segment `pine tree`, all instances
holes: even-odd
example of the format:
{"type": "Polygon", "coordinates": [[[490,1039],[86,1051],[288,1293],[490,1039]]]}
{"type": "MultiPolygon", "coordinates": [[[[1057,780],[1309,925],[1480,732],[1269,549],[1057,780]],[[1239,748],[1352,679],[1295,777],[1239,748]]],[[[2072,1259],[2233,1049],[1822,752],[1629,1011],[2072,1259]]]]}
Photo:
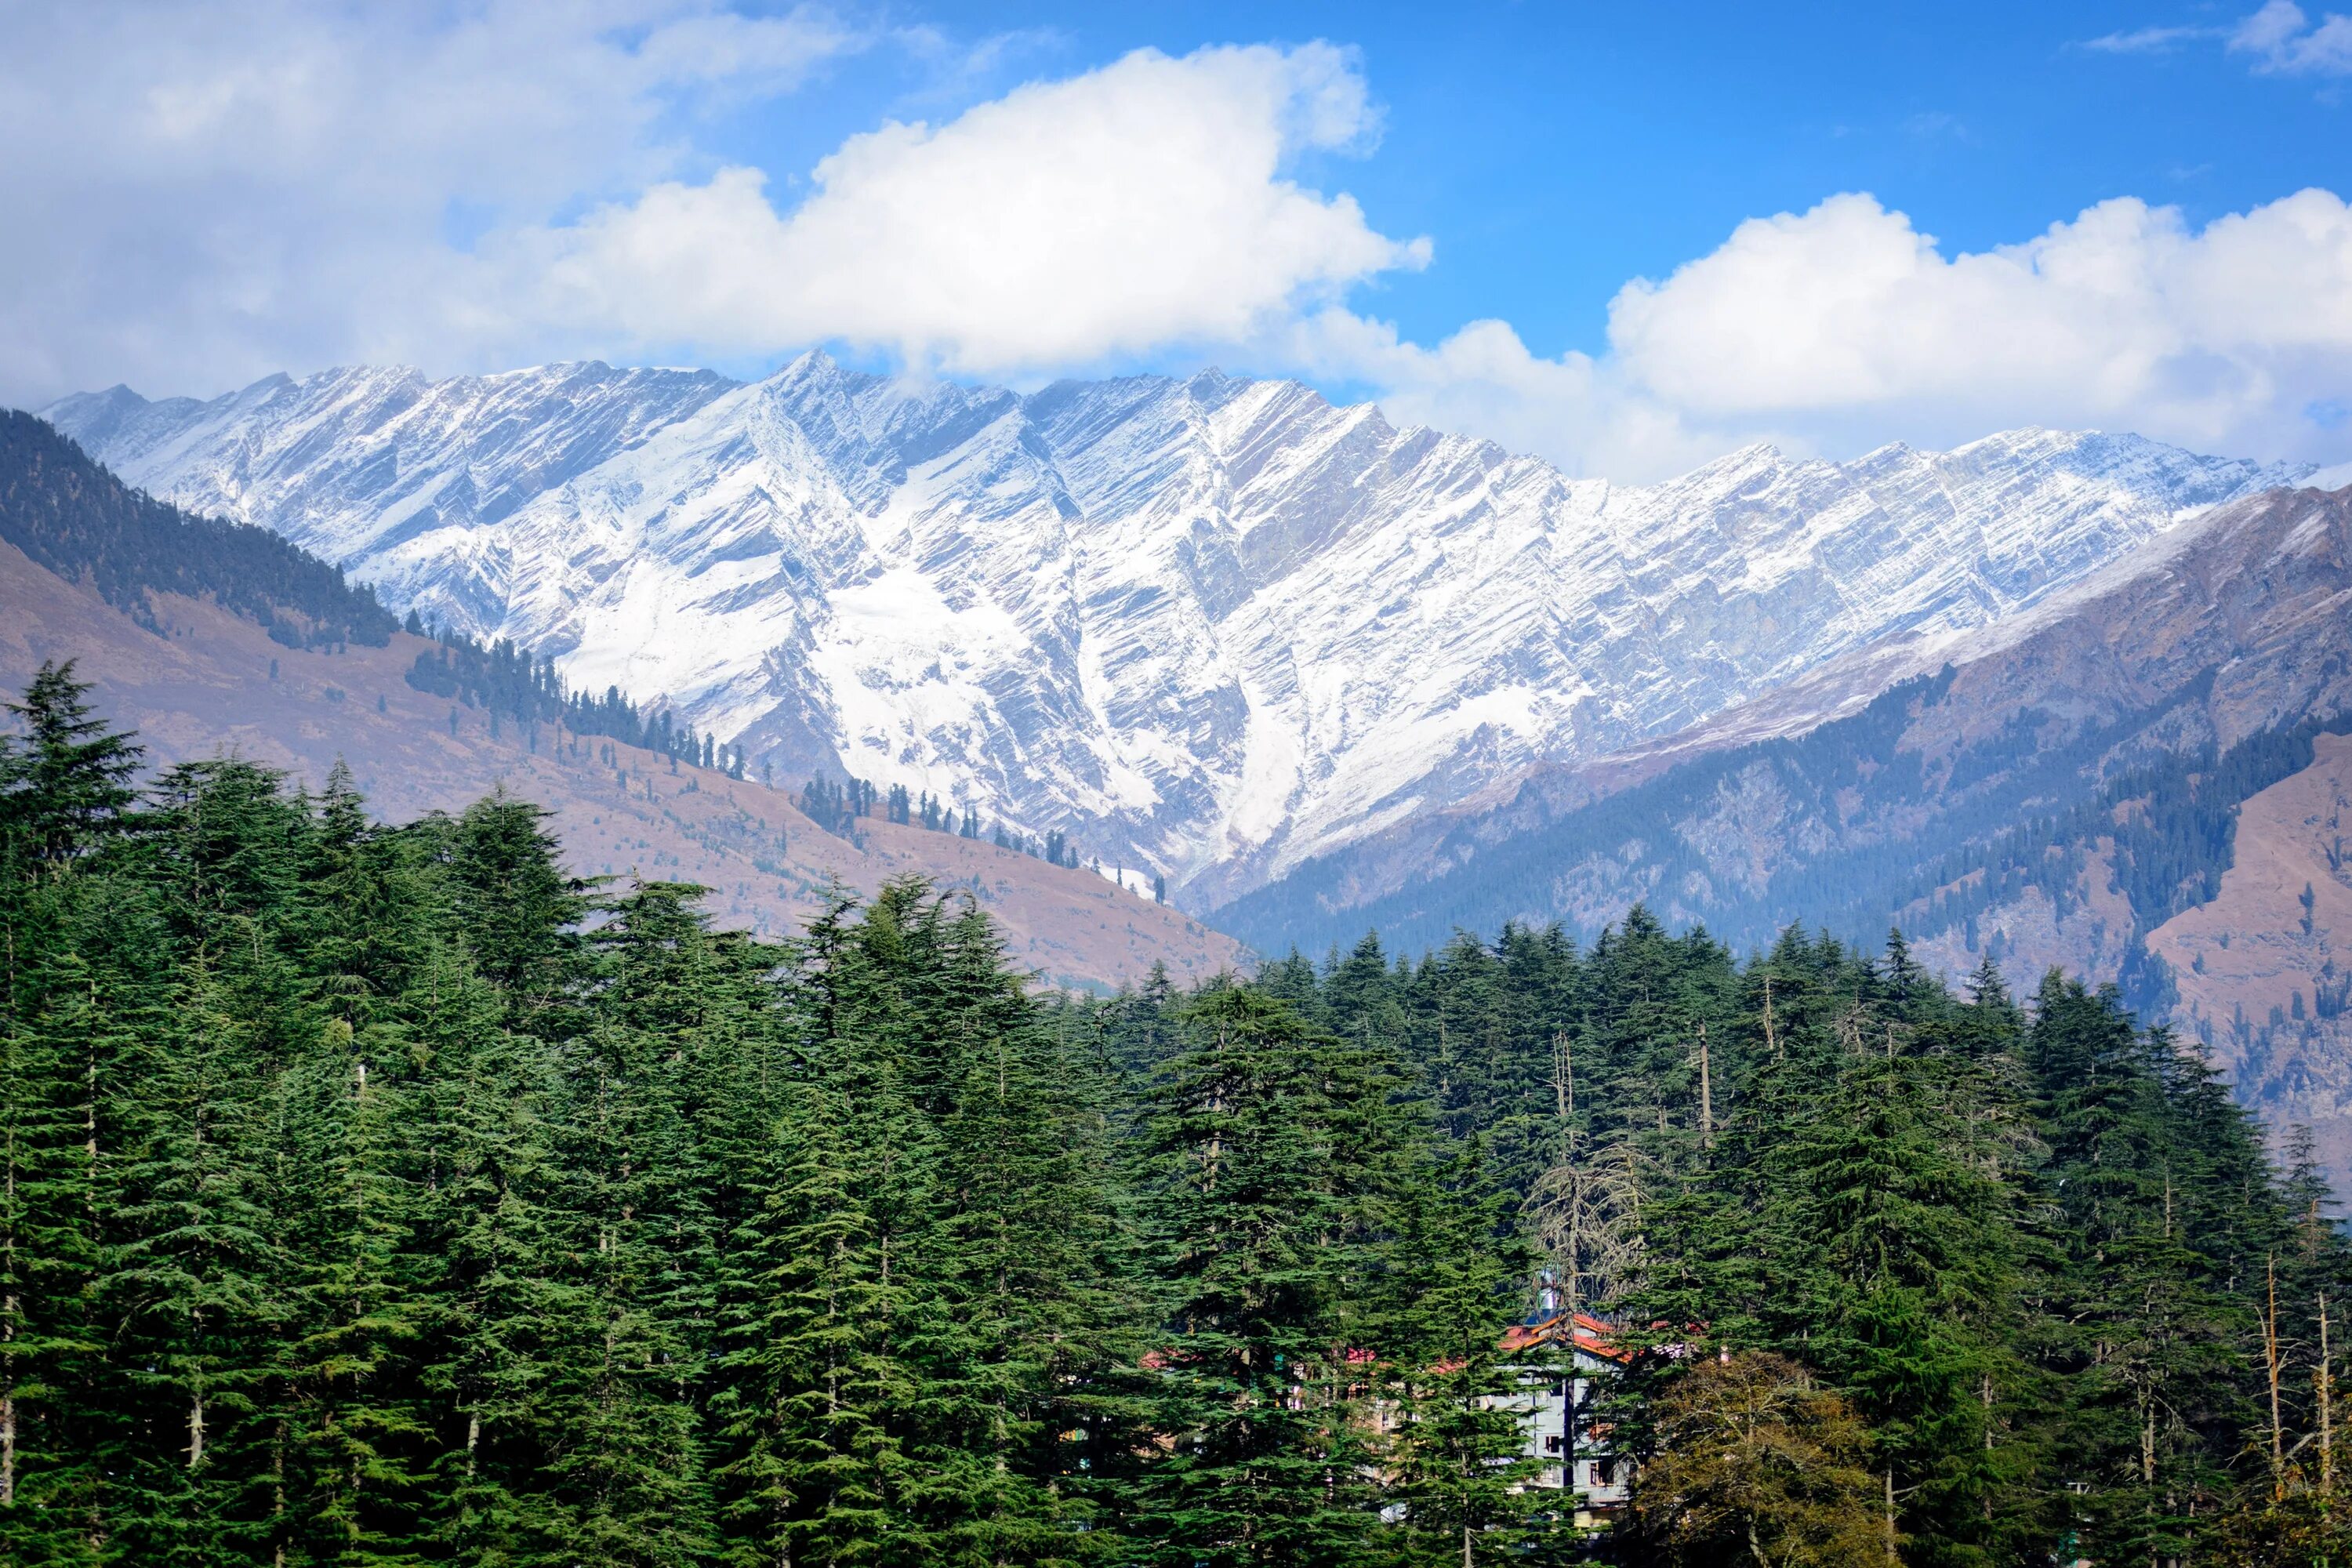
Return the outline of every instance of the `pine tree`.
{"type": "Polygon", "coordinates": [[[433,1472],[441,1444],[419,1363],[435,1325],[439,1260],[423,1250],[429,1173],[420,1165],[428,1090],[405,1005],[433,917],[446,906],[420,873],[414,837],[373,827],[346,768],[337,763],[320,799],[289,931],[320,1026],[288,1067],[276,1188],[278,1207],[299,1219],[292,1241],[295,1320],[275,1442],[292,1484],[272,1487],[278,1531],[289,1547],[361,1564],[415,1562],[436,1507],[433,1472]]]}
{"type": "Polygon", "coordinates": [[[1426,1164],[1403,1205],[1403,1222],[1391,1254],[1392,1310],[1381,1323],[1397,1423],[1385,1457],[1393,1478],[1389,1496],[1401,1510],[1408,1562],[1472,1565],[1480,1560],[1508,1561],[1534,1543],[1528,1527],[1540,1495],[1527,1489],[1542,1464],[1526,1456],[1518,1407],[1537,1384],[1556,1383],[1568,1373],[1538,1353],[1524,1361],[1507,1357],[1503,1347],[1527,1279],[1528,1252],[1512,1222],[1510,1195],[1492,1185],[1475,1146],[1447,1161],[1426,1164]]]}
{"type": "Polygon", "coordinates": [[[257,1190],[270,1076],[264,1037],[220,957],[193,953],[168,1014],[147,1026],[136,1064],[141,1088],[110,1198],[121,1236],[100,1285],[101,1313],[115,1324],[115,1356],[130,1425],[111,1492],[107,1534],[140,1562],[208,1563],[266,1549],[272,1521],[257,1494],[266,1484],[271,1442],[264,1421],[286,1303],[278,1291],[283,1260],[273,1255],[273,1219],[257,1190]]]}
{"type": "Polygon", "coordinates": [[[569,1432],[566,1446],[550,1466],[548,1479],[573,1500],[572,1550],[583,1563],[661,1564],[698,1562],[708,1548],[709,1502],[698,1424],[712,1312],[713,1237],[705,1195],[714,1180],[695,1130],[695,1089],[688,1060],[698,981],[712,978],[707,934],[688,901],[699,889],[649,883],[619,900],[595,940],[604,955],[602,1017],[572,1044],[567,1109],[557,1152],[568,1176],[565,1204],[572,1218],[572,1255],[582,1261],[577,1292],[594,1331],[572,1346],[587,1356],[551,1389],[569,1432]]]}
{"type": "Polygon", "coordinates": [[[1788,1234],[1810,1239],[1806,1338],[1815,1365],[1849,1394],[1873,1427],[1890,1512],[1926,1514],[1947,1537],[1981,1517],[1988,1410],[1979,1392],[1987,1381],[2015,1386],[2004,1349],[2015,1337],[2017,1187],[2002,1173],[2002,1106],[1957,1064],[1941,1058],[1874,1056],[1856,1058],[1784,1152],[1788,1234]]]}
{"type": "Polygon", "coordinates": [[[447,856],[457,926],[468,944],[479,973],[507,996],[509,1009],[520,1022],[558,1005],[583,973],[586,948],[576,928],[590,908],[582,885],[563,875],[555,841],[543,826],[544,808],[499,794],[468,809],[449,832],[447,856]]]}
{"type": "Polygon", "coordinates": [[[142,751],[130,737],[111,731],[86,700],[90,686],[75,681],[73,662],[44,663],[20,701],[6,706],[24,729],[23,742],[0,754],[0,834],[9,844],[9,853],[28,868],[49,867],[89,852],[130,825],[127,812],[134,798],[128,783],[139,767],[142,751]]]}
{"type": "Polygon", "coordinates": [[[730,1238],[739,1277],[726,1332],[723,1460],[717,1469],[731,1560],[740,1563],[829,1565],[887,1561],[908,1467],[893,1420],[912,1394],[911,1381],[897,1356],[891,1334],[902,1305],[860,1194],[865,1175],[845,1137],[850,1108],[839,1095],[808,1084],[787,1095],[762,1166],[768,1203],[730,1238]]]}
{"type": "Polygon", "coordinates": [[[562,1179],[551,1122],[562,1093],[550,1052],[541,1041],[501,1027],[508,1000],[475,973],[466,954],[444,942],[426,949],[405,1008],[408,1035],[430,1070],[420,1089],[423,1248],[442,1261],[436,1285],[434,1333],[422,1356],[420,1375],[439,1438],[428,1531],[433,1554],[502,1567],[564,1562],[572,1523],[543,1481],[544,1468],[570,1439],[548,1394],[567,1358],[575,1366],[585,1305],[566,1272],[562,1179]]]}
{"type": "MultiPolygon", "coordinates": [[[[28,1565],[93,1561],[88,1517],[101,1507],[106,1424],[91,1399],[104,1352],[103,1325],[93,1306],[100,1263],[88,1068],[120,1058],[129,1044],[96,997],[96,981],[79,953],[50,951],[22,939],[33,933],[22,910],[12,910],[5,1013],[0,1017],[0,1554],[28,1565]]],[[[16,882],[6,889],[22,896],[30,889],[16,882]]]]}
{"type": "Polygon", "coordinates": [[[1066,1436],[1099,1413],[1090,1392],[1108,1375],[1120,1300],[1106,1287],[1111,1244],[1108,1205],[1096,1178],[1108,1154],[1084,1071],[1066,1058],[1009,970],[986,917],[970,906],[942,933],[940,988],[957,1014],[954,1080],[942,1120],[942,1202],[930,1275],[939,1283],[908,1313],[919,1384],[907,1446],[915,1471],[908,1501],[943,1551],[957,1558],[994,1563],[1066,1561],[1090,1553],[1069,1493],[1088,1454],[1066,1436]]]}
{"type": "Polygon", "coordinates": [[[281,1544],[300,1543],[322,1557],[356,1565],[419,1563],[437,1436],[417,1376],[416,1358],[433,1326],[431,1267],[417,1252],[422,1194],[407,1169],[410,1141],[420,1133],[396,1037],[378,1023],[355,1033],[347,1017],[330,1017],[320,1027],[317,1047],[294,1069],[287,1163],[300,1173],[279,1184],[279,1199],[299,1205],[292,1306],[296,1315],[277,1445],[291,1451],[275,1461],[308,1478],[278,1528],[281,1544]]]}
{"type": "Polygon", "coordinates": [[[0,1554],[28,1564],[87,1561],[95,1552],[88,1517],[101,1506],[103,1415],[93,1395],[103,1352],[102,1326],[92,1309],[103,1240],[97,1204],[97,1098],[101,1071],[109,1087],[130,1044],[104,997],[110,988],[79,947],[83,929],[138,925],[136,906],[90,874],[94,858],[126,829],[137,747],[94,718],[70,666],[44,665],[22,703],[9,705],[27,731],[23,742],[0,735],[0,1554]]]}
{"type": "Polygon", "coordinates": [[[1196,1041],[1157,1092],[1149,1145],[1156,1168],[1149,1232],[1165,1304],[1166,1341],[1154,1354],[1161,1383],[1158,1425],[1172,1445],[1145,1478],[1132,1508],[1150,1560],[1174,1563],[1328,1563],[1350,1561],[1364,1538],[1360,1436],[1346,1363],[1329,1364],[1340,1310],[1335,1262],[1319,1245],[1346,1217],[1322,1162],[1322,1147],[1348,1106],[1335,1100],[1325,1082],[1329,1040],[1309,1029],[1286,1005],[1237,987],[1202,996],[1187,1021],[1196,1041]]]}

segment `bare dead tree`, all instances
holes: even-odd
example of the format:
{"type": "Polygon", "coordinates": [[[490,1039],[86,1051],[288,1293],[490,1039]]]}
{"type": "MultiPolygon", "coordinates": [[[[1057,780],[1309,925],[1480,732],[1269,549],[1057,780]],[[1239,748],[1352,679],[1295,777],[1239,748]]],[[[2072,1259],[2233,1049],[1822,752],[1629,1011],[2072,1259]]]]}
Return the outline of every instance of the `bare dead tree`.
{"type": "Polygon", "coordinates": [[[2330,1324],[2327,1300],[2324,1291],[2317,1296],[2317,1319],[2319,1333],[2319,1360],[2314,1374],[2319,1455],[2319,1487],[2323,1497],[2332,1496],[2333,1472],[2332,1446],[2332,1374],[2330,1343],[2330,1324]]]}
{"type": "Polygon", "coordinates": [[[1653,1164],[1632,1139],[1617,1139],[1581,1158],[1555,1164],[1535,1182],[1528,1203],[1538,1239],[1563,1293],[1563,1309],[1570,1312],[1602,1304],[1631,1280],[1643,1255],[1642,1207],[1653,1164]]]}

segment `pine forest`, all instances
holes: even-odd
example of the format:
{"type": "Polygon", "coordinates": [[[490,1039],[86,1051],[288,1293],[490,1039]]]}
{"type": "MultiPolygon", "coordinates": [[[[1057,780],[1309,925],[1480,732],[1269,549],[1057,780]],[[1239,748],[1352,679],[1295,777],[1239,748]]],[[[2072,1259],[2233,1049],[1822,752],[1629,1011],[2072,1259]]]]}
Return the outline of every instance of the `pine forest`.
{"type": "Polygon", "coordinates": [[[770,1568],[1102,1565],[2311,1563],[2350,1562],[2336,1384],[2352,1258],[2309,1157],[2255,1124],[2192,1050],[2063,974],[2014,996],[1992,969],[1949,987],[1886,936],[1792,927],[1752,954],[1633,910],[1590,945],[1542,928],[1461,934],[1424,955],[1358,946],[1205,984],[1087,997],[1034,989],[967,896],[902,879],[861,900],[842,890],[790,942],[714,929],[688,885],[571,879],[538,807],[496,795],[457,815],[383,826],[340,773],[315,794],[235,758],[151,770],[66,668],[47,668],[16,704],[0,772],[0,1560],[11,1564],[770,1568]],[[1529,1391],[1576,1385],[1566,1457],[1606,1451],[1624,1498],[1606,1507],[1526,1429],[1529,1391]]]}

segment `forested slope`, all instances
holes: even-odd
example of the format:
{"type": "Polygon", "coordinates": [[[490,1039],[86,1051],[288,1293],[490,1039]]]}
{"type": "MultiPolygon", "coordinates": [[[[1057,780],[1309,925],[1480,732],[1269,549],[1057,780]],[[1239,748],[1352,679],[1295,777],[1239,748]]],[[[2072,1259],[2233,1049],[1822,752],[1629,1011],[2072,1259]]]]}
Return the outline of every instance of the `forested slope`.
{"type": "Polygon", "coordinates": [[[2352,1546],[2336,1512],[2329,1331],[2352,1261],[2311,1169],[2273,1169],[2249,1119],[2172,1039],[2056,974],[2021,1005],[1990,966],[1958,996],[1922,971],[1899,937],[1871,952],[1791,931],[1750,962],[1638,911],[1587,945],[1524,926],[1395,961],[1375,944],[1184,993],[1161,983],[1105,1001],[1026,992],[982,910],[906,880],[779,943],[712,929],[688,886],[571,879],[539,809],[508,796],[397,826],[376,824],[343,779],[311,796],[236,759],[179,764],[135,797],[131,746],[53,669],[27,695],[0,777],[0,1557],[47,1563],[1454,1564],[1576,1559],[1719,1564],[1755,1546],[1773,1562],[2305,1561],[2352,1546]],[[1590,1540],[1517,1455],[1503,1330],[1560,1297],[1612,1320],[1634,1365],[1611,1394],[1609,1442],[1640,1462],[1632,1515],[1590,1540]]]}
{"type": "Polygon", "coordinates": [[[369,589],[347,584],[341,572],[262,527],[196,516],[124,485],[47,423],[20,411],[0,409],[0,537],[67,581],[90,584],[104,599],[152,630],[160,630],[150,596],[163,594],[207,597],[268,628],[275,640],[296,648],[354,641],[382,647],[396,624],[369,589]]]}

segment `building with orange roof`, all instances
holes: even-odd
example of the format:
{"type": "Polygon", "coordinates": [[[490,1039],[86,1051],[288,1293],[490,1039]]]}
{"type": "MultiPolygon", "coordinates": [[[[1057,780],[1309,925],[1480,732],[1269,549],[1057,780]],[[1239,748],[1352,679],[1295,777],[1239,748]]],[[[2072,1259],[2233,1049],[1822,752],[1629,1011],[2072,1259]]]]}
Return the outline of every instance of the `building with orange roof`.
{"type": "Polygon", "coordinates": [[[1632,1353],[1615,1342],[1613,1326],[1582,1312],[1559,1312],[1511,1327],[1501,1346],[1523,1368],[1521,1391],[1490,1399],[1489,1408],[1510,1408],[1518,1414],[1527,1457],[1541,1463],[1529,1486],[1575,1494],[1576,1523],[1590,1528],[1606,1527],[1623,1508],[1629,1498],[1630,1468],[1612,1447],[1610,1424],[1595,1419],[1596,1382],[1631,1361],[1632,1353]]]}

